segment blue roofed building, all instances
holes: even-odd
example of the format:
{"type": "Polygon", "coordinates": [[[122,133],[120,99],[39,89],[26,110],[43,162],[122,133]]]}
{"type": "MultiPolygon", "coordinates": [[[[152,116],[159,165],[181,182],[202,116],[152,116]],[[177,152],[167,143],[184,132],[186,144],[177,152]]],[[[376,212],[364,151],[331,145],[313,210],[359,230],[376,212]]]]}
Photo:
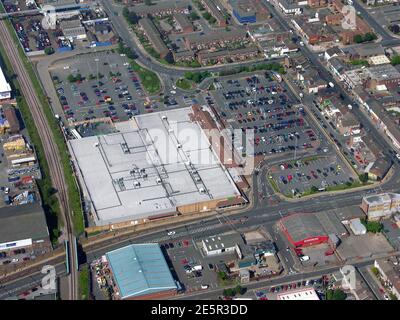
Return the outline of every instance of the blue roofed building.
{"type": "Polygon", "coordinates": [[[229,3],[232,9],[232,14],[235,16],[239,23],[243,24],[248,23],[256,23],[257,19],[256,16],[256,12],[252,6],[247,3],[247,1],[235,0],[230,0],[229,3]]]}
{"type": "Polygon", "coordinates": [[[175,295],[177,292],[177,285],[171,273],[167,263],[159,245],[157,244],[133,244],[128,246],[106,253],[106,258],[118,293],[119,299],[136,299],[141,300],[160,299],[175,295]]]}

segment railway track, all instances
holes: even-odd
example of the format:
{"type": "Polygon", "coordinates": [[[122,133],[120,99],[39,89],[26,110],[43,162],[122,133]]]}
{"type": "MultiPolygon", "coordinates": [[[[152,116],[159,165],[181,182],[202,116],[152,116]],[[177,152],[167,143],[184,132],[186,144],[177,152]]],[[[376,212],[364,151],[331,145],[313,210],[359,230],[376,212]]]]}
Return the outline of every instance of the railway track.
{"type": "Polygon", "coordinates": [[[76,247],[70,208],[68,198],[68,191],[66,186],[64,174],[58,149],[48,123],[46,119],[39,99],[23,63],[19,57],[18,47],[14,43],[14,39],[10,34],[4,20],[0,22],[0,36],[4,47],[17,78],[24,96],[30,109],[30,111],[35,122],[40,138],[42,142],[53,186],[57,191],[57,196],[59,200],[61,214],[64,219],[67,236],[69,241],[70,273],[68,281],[69,285],[69,298],[72,300],[78,300],[78,287],[77,264],[75,253],[76,247]]]}

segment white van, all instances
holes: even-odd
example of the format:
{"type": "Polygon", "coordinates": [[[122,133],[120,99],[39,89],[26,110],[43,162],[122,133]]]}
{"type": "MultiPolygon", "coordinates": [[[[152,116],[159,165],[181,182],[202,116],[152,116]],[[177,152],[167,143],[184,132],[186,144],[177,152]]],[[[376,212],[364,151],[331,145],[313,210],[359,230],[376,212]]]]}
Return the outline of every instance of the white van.
{"type": "Polygon", "coordinates": [[[301,256],[300,259],[301,262],[305,262],[310,260],[310,257],[305,255],[303,256],[301,256]]]}

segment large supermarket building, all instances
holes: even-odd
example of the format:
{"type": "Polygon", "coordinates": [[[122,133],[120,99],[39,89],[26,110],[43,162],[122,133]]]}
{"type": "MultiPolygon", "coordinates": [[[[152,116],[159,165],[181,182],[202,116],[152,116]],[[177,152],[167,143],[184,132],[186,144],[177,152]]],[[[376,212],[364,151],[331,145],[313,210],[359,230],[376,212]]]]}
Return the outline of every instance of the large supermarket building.
{"type": "Polygon", "coordinates": [[[182,214],[204,212],[219,208],[246,202],[230,173],[219,160],[201,126],[190,117],[193,111],[190,107],[162,112],[152,113],[137,116],[130,121],[118,123],[117,133],[87,137],[70,141],[70,148],[74,161],[76,171],[86,200],[91,204],[92,218],[97,226],[111,225],[114,229],[124,223],[136,224],[155,219],[182,214]]]}

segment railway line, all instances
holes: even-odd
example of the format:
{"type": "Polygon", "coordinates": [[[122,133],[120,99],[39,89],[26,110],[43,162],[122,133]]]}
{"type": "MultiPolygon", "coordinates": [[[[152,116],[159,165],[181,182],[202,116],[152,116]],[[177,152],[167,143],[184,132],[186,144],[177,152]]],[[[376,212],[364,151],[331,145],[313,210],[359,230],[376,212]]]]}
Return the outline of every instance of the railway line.
{"type": "Polygon", "coordinates": [[[20,58],[17,45],[14,44],[14,40],[7,28],[5,21],[0,21],[0,36],[5,50],[14,72],[17,75],[21,90],[28,104],[31,113],[34,120],[41,140],[43,145],[45,155],[49,168],[50,176],[54,187],[57,191],[57,195],[60,205],[60,211],[65,223],[65,228],[66,236],[70,244],[69,251],[71,271],[68,277],[69,289],[69,296],[71,300],[78,300],[78,281],[77,268],[78,262],[74,253],[76,249],[76,243],[74,239],[73,225],[71,215],[68,198],[68,191],[66,186],[64,174],[58,149],[48,123],[46,119],[39,99],[23,63],[20,58]]]}

